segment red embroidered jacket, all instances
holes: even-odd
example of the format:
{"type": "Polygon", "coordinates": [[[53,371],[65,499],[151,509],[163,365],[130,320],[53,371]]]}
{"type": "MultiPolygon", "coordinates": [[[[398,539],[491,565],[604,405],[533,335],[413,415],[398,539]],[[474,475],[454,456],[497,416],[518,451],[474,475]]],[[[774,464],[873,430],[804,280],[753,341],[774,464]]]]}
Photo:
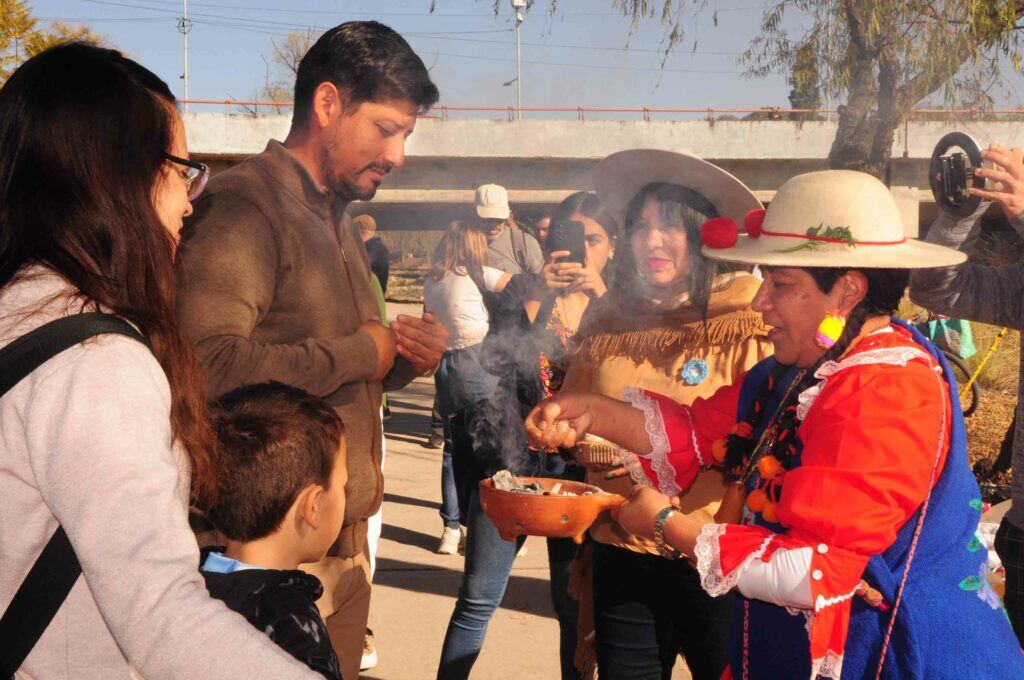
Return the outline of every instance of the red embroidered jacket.
{"type": "MultiPolygon", "coordinates": [[[[840,361],[827,363],[814,374],[823,380],[800,396],[802,463],[786,473],[776,517],[786,532],[777,534],[755,523],[748,509],[742,525],[705,524],[694,553],[704,589],[717,596],[735,587],[746,596],[802,610],[808,618],[813,673],[839,678],[849,619],[850,603],[870,557],[885,551],[895,540],[897,533],[921,505],[941,471],[948,450],[951,415],[947,386],[934,360],[899,327],[891,327],[862,339],[840,361]]],[[[644,412],[653,450],[641,463],[652,482],[669,475],[685,490],[701,467],[712,463],[711,444],[728,434],[736,422],[741,381],[687,407],[650,392],[628,391],[625,397],[644,412]]]]}

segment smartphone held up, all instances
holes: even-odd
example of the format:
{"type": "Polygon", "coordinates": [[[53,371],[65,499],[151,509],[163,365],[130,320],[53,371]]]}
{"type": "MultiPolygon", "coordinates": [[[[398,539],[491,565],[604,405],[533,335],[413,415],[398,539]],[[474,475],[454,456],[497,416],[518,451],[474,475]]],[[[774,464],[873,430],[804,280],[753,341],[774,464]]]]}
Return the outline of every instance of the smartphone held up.
{"type": "Polygon", "coordinates": [[[549,252],[568,251],[569,255],[559,259],[559,262],[574,262],[582,265],[586,265],[586,252],[585,227],[582,222],[571,220],[560,220],[553,223],[549,229],[547,244],[549,252]]]}

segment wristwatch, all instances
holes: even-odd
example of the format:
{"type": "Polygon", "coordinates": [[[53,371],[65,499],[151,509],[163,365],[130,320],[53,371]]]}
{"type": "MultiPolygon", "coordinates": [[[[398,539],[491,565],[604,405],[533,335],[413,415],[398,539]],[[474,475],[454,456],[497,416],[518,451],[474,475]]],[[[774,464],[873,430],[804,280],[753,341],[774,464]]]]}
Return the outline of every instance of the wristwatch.
{"type": "Polygon", "coordinates": [[[664,533],[666,521],[673,515],[680,511],[673,506],[668,506],[659,512],[654,521],[654,537],[655,543],[660,555],[669,559],[679,559],[680,553],[666,545],[664,533]]]}

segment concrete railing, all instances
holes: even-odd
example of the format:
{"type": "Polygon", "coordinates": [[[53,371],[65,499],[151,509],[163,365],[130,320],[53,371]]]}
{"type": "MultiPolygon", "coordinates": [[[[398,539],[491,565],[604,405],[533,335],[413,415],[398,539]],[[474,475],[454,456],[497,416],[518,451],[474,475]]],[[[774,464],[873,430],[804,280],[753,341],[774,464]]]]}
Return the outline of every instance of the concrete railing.
{"type": "MultiPolygon", "coordinates": [[[[636,148],[657,148],[689,151],[705,158],[723,160],[826,159],[836,134],[838,123],[825,121],[588,121],[530,120],[516,121],[431,119],[420,120],[405,149],[409,157],[440,158],[597,159],[621,150],[636,148]]],[[[184,116],[191,152],[204,156],[243,157],[262,151],[269,138],[283,139],[290,125],[290,115],[253,116],[212,113],[189,113],[184,116]]],[[[928,159],[938,139],[951,130],[958,129],[974,136],[982,145],[994,140],[1008,146],[1024,146],[1024,122],[998,121],[970,121],[958,124],[943,122],[911,122],[896,132],[893,158],[928,159]]]]}

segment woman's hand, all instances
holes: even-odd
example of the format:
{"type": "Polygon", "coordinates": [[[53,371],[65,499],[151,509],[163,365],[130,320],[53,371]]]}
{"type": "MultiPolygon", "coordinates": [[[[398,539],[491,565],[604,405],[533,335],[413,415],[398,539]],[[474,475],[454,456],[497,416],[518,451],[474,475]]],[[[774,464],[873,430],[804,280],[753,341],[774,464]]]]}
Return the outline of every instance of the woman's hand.
{"type": "Polygon", "coordinates": [[[525,422],[525,429],[531,445],[541,450],[555,450],[559,448],[572,448],[589,430],[595,421],[594,396],[583,393],[561,394],[543,401],[531,411],[525,422]]]}
{"type": "Polygon", "coordinates": [[[558,260],[572,254],[568,251],[555,251],[550,254],[542,271],[542,274],[545,285],[550,291],[557,294],[564,291],[570,287],[574,281],[574,277],[570,272],[573,267],[578,267],[579,265],[575,263],[558,262],[558,260]]]}
{"type": "Polygon", "coordinates": [[[641,486],[637,486],[626,503],[611,510],[612,516],[623,528],[629,534],[648,539],[654,539],[654,522],[659,512],[669,506],[675,504],[671,499],[653,488],[641,486]]]}
{"type": "Polygon", "coordinates": [[[572,270],[567,270],[574,278],[571,288],[572,293],[578,291],[583,292],[593,299],[600,298],[607,292],[607,288],[600,273],[589,264],[585,266],[574,263],[570,263],[576,268],[572,270]]]}

